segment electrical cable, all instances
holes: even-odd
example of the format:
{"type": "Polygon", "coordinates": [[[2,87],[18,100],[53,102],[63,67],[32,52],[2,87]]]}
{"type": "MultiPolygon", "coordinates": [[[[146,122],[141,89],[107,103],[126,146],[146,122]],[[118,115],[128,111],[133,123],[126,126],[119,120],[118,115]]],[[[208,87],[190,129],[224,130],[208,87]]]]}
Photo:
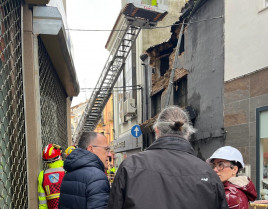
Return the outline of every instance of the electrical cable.
{"type": "MultiPolygon", "coordinates": [[[[99,30],[91,29],[93,30],[89,29],[76,29],[68,28],[64,30],[73,31],[90,32],[109,32],[116,31],[120,32],[121,31],[125,31],[123,30],[116,29],[112,30],[99,30]]],[[[216,16],[218,17],[214,17],[210,18],[197,21],[192,21],[188,23],[185,23],[185,25],[189,25],[197,23],[204,22],[206,21],[219,19],[225,17],[223,16],[216,16]]],[[[168,25],[164,26],[160,26],[152,28],[145,28],[145,30],[159,29],[163,28],[167,28],[169,27],[181,25],[183,23],[179,23],[177,24],[168,25]]]]}
{"type": "MultiPolygon", "coordinates": [[[[143,88],[139,85],[134,85],[130,86],[127,86],[115,87],[112,88],[125,88],[132,87],[136,87],[143,88]]],[[[82,89],[113,89],[111,88],[79,88],[82,89]]]]}

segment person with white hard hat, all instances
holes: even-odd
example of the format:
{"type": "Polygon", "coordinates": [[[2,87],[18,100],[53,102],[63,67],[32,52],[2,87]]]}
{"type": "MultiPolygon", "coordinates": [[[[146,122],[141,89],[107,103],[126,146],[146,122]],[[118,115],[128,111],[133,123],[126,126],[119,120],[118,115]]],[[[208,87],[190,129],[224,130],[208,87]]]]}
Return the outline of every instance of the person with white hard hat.
{"type": "Polygon", "coordinates": [[[211,157],[206,160],[211,165],[213,169],[217,174],[224,185],[226,198],[229,208],[236,209],[249,209],[249,201],[254,201],[257,197],[257,193],[254,185],[250,179],[246,176],[238,176],[239,171],[244,168],[244,164],[242,155],[239,150],[233,147],[229,146],[225,146],[218,149],[213,153],[211,157]]]}

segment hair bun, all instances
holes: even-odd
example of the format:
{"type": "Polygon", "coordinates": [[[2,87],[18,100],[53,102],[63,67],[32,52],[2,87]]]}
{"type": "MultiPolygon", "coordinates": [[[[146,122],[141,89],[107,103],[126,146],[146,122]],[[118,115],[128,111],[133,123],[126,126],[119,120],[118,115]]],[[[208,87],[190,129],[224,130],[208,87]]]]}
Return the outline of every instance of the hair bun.
{"type": "Polygon", "coordinates": [[[180,130],[181,130],[181,128],[184,124],[184,122],[179,121],[175,121],[174,123],[169,125],[171,129],[175,131],[180,130]]]}

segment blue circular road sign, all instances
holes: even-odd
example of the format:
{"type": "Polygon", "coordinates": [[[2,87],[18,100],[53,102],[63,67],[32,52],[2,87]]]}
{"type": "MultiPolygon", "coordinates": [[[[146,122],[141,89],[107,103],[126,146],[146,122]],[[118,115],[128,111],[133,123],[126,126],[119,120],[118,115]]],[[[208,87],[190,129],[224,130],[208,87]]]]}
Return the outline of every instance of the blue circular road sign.
{"type": "Polygon", "coordinates": [[[142,133],[139,125],[135,125],[131,128],[131,132],[132,136],[136,137],[136,138],[140,136],[142,133]]]}

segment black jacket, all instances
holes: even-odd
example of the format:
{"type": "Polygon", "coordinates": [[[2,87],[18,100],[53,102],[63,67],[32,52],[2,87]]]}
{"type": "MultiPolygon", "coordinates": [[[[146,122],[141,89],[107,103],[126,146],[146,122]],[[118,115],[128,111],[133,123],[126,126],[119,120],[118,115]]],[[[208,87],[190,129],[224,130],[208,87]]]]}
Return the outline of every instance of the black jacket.
{"type": "Polygon", "coordinates": [[[210,167],[210,166],[194,155],[194,150],[188,141],[177,136],[166,136],[158,139],[145,151],[128,157],[127,159],[123,161],[118,170],[112,187],[108,207],[108,209],[187,209],[228,209],[223,186],[218,176],[210,167]]]}
{"type": "Polygon", "coordinates": [[[64,177],[61,186],[60,192],[59,209],[106,209],[110,190],[108,180],[104,172],[104,166],[100,159],[94,154],[86,150],[81,149],[77,148],[68,156],[64,162],[64,168],[67,172],[64,177]]]}

